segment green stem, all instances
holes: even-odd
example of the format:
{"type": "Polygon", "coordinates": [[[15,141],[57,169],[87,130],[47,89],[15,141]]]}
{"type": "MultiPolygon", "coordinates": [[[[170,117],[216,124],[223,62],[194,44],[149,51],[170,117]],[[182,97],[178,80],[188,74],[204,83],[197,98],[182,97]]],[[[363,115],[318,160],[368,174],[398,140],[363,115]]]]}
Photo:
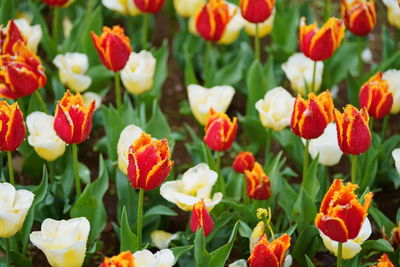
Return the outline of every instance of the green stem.
{"type": "Polygon", "coordinates": [[[40,105],[42,110],[47,114],[49,114],[49,112],[46,106],[45,102],[42,97],[38,91],[37,89],[34,93],[40,105]]]}
{"type": "Polygon", "coordinates": [[[342,242],[339,242],[338,245],[337,261],[337,267],[342,267],[342,246],[343,246],[342,242]]]}
{"type": "Polygon", "coordinates": [[[362,58],[363,46],[363,42],[362,37],[357,37],[358,55],[358,75],[360,78],[363,72],[363,62],[362,58]]]}
{"type": "Polygon", "coordinates": [[[78,159],[78,151],[77,144],[73,143],[75,144],[72,144],[73,162],[74,175],[75,179],[75,186],[76,190],[77,198],[81,195],[81,187],[79,174],[78,159]]]}
{"type": "Polygon", "coordinates": [[[257,22],[255,25],[255,56],[258,61],[260,61],[260,43],[259,30],[259,26],[257,22]]]}
{"type": "Polygon", "coordinates": [[[265,155],[265,163],[267,163],[268,157],[269,156],[271,151],[270,152],[271,148],[271,129],[266,128],[266,138],[265,155]]]}
{"type": "Polygon", "coordinates": [[[58,37],[59,39],[59,9],[58,7],[54,7],[53,10],[53,38],[55,42],[57,48],[59,42],[58,37]]]}
{"type": "Polygon", "coordinates": [[[10,255],[10,248],[9,239],[7,238],[5,238],[6,255],[6,265],[4,266],[9,267],[10,267],[11,262],[10,255]]]}
{"type": "Polygon", "coordinates": [[[355,155],[350,155],[351,161],[351,182],[354,184],[358,183],[357,182],[357,156],[355,155]]]}
{"type": "Polygon", "coordinates": [[[389,116],[389,114],[385,116],[384,119],[382,129],[381,136],[381,140],[383,141],[386,135],[388,125],[389,119],[390,114],[389,116]]]}
{"type": "Polygon", "coordinates": [[[56,173],[55,170],[54,163],[49,161],[47,161],[48,171],[49,169],[48,173],[49,173],[50,180],[53,181],[56,174],[54,173],[56,173]]]}
{"type": "Polygon", "coordinates": [[[121,90],[120,78],[120,74],[119,72],[115,72],[115,88],[116,104],[117,110],[120,115],[122,111],[121,90]]]}
{"type": "Polygon", "coordinates": [[[207,42],[206,46],[205,63],[205,82],[204,80],[205,87],[209,87],[211,83],[210,82],[210,56],[212,47],[212,43],[211,42],[207,42]]]}
{"type": "Polygon", "coordinates": [[[12,153],[11,151],[7,151],[7,158],[8,162],[9,176],[10,182],[13,186],[14,184],[15,186],[14,173],[12,162],[13,161],[12,157],[12,153]]]}
{"type": "Polygon", "coordinates": [[[370,117],[369,122],[369,128],[372,135],[373,129],[374,121],[373,117],[370,117]]]}
{"type": "Polygon", "coordinates": [[[142,233],[143,207],[144,189],[140,188],[139,191],[138,205],[137,222],[137,240],[139,249],[141,248],[142,240],[142,233]]]}
{"type": "Polygon", "coordinates": [[[312,82],[311,88],[311,92],[315,92],[316,87],[315,89],[316,74],[317,62],[318,61],[314,61],[313,71],[312,82]]]}
{"type": "Polygon", "coordinates": [[[306,141],[304,152],[303,167],[303,181],[304,181],[308,170],[309,158],[309,151],[308,153],[309,147],[309,142],[311,141],[307,140],[306,141]]]}
{"type": "Polygon", "coordinates": [[[144,13],[143,16],[142,26],[141,37],[142,49],[145,50],[147,49],[148,37],[148,14],[144,13]]]}
{"type": "Polygon", "coordinates": [[[246,204],[250,203],[249,202],[249,199],[247,193],[247,183],[246,176],[243,176],[242,194],[243,203],[246,204]]]}
{"type": "Polygon", "coordinates": [[[217,179],[218,186],[217,188],[223,193],[221,194],[225,194],[225,184],[224,179],[221,172],[221,153],[220,151],[216,151],[216,170],[218,174],[218,181],[217,179]]]}

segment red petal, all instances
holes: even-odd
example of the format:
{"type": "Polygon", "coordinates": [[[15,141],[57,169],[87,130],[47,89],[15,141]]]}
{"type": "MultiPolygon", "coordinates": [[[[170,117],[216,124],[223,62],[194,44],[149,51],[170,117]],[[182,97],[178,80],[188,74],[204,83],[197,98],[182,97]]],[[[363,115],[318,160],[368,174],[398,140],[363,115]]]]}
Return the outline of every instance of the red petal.
{"type": "Polygon", "coordinates": [[[316,217],[315,222],[316,227],[320,230],[327,236],[333,240],[339,242],[346,242],[348,239],[348,232],[344,223],[341,219],[337,218],[324,216],[322,213],[318,213],[316,217]]]}

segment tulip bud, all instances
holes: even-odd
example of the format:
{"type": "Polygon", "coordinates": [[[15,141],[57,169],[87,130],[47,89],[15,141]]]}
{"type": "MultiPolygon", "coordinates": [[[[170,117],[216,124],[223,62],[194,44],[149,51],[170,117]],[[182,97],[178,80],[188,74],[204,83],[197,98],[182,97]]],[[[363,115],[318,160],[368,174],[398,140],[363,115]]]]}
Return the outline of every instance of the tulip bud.
{"type": "Polygon", "coordinates": [[[384,253],[379,259],[377,264],[376,265],[372,265],[369,267],[394,267],[396,266],[392,263],[387,255],[387,254],[384,253]]]}
{"type": "Polygon", "coordinates": [[[27,214],[32,204],[34,198],[34,194],[29,191],[25,190],[16,190],[14,186],[5,182],[0,184],[0,238],[8,238],[20,231],[24,223],[27,214]]]}
{"type": "Polygon", "coordinates": [[[245,259],[240,259],[238,260],[237,260],[228,265],[228,267],[247,267],[247,263],[245,259]]]}
{"type": "Polygon", "coordinates": [[[151,233],[151,240],[158,249],[166,249],[169,247],[169,243],[173,240],[177,238],[177,233],[173,234],[162,230],[156,230],[151,233]]]}
{"type": "Polygon", "coordinates": [[[132,0],[127,1],[125,0],[102,0],[102,4],[107,8],[111,10],[115,11],[124,15],[132,16],[136,16],[140,14],[141,12],[135,4],[136,3],[132,0]]]}
{"type": "Polygon", "coordinates": [[[158,12],[163,6],[165,2],[165,0],[133,0],[138,9],[145,13],[151,13],[153,14],[158,12]]]}
{"type": "Polygon", "coordinates": [[[343,21],[339,19],[332,17],[320,28],[314,23],[310,25],[305,25],[305,19],[303,16],[301,19],[299,31],[299,45],[300,49],[306,56],[315,61],[325,60],[332,56],[336,49],[339,47],[342,40],[344,38],[345,28],[343,21]]]}
{"type": "Polygon", "coordinates": [[[43,2],[50,6],[58,7],[62,7],[63,8],[67,7],[75,1],[76,0],[43,0],[43,2]]]}
{"type": "Polygon", "coordinates": [[[207,145],[210,148],[217,151],[224,151],[230,149],[235,139],[237,131],[238,126],[236,117],[235,116],[231,122],[230,118],[227,115],[221,112],[215,112],[212,108],[210,111],[208,120],[205,127],[205,132],[204,141],[207,145]]]}
{"type": "Polygon", "coordinates": [[[387,81],[389,90],[393,95],[393,104],[390,111],[391,114],[396,114],[400,112],[400,72],[399,70],[391,69],[383,73],[382,79],[386,81],[387,81]]]}
{"type": "Polygon", "coordinates": [[[103,27],[103,31],[101,36],[97,36],[94,32],[91,32],[92,39],[99,56],[102,62],[106,68],[110,70],[115,72],[119,71],[124,68],[131,52],[131,47],[129,38],[124,33],[124,29],[117,25],[112,28],[107,27],[103,27]]]}
{"type": "Polygon", "coordinates": [[[38,45],[42,38],[42,30],[40,25],[39,24],[31,26],[27,20],[24,18],[20,18],[22,19],[18,19],[14,20],[14,21],[24,38],[26,38],[27,46],[32,52],[36,53],[37,51],[38,45]]]}
{"type": "Polygon", "coordinates": [[[85,257],[87,240],[89,235],[90,227],[90,222],[84,217],[58,221],[49,218],[44,220],[41,226],[41,231],[35,231],[30,234],[30,241],[44,253],[50,265],[54,267],[78,267],[82,266],[85,257]]]}
{"type": "Polygon", "coordinates": [[[102,262],[99,267],[135,267],[133,254],[129,251],[124,251],[126,252],[122,252],[116,256],[109,258],[106,257],[102,262]]]}
{"type": "Polygon", "coordinates": [[[374,27],[376,23],[376,14],[374,0],[342,0],[341,5],[341,13],[344,20],[345,24],[349,31],[356,35],[361,36],[367,35],[371,32],[374,27]]]}
{"type": "Polygon", "coordinates": [[[357,110],[353,105],[347,105],[344,110],[343,114],[336,110],[334,112],[334,116],[337,128],[337,134],[339,146],[343,152],[343,153],[347,154],[358,155],[363,153],[368,150],[371,144],[371,135],[368,124],[369,120],[369,116],[367,110],[364,108],[357,110]]]}
{"type": "Polygon", "coordinates": [[[190,226],[191,230],[195,233],[199,227],[203,228],[204,234],[206,236],[207,236],[212,232],[214,225],[214,223],[207,209],[203,200],[201,199],[200,201],[195,204],[194,204],[193,208],[190,222],[190,226]]]}
{"type": "Polygon", "coordinates": [[[290,246],[290,242],[291,238],[288,234],[285,234],[276,239],[271,242],[269,242],[265,234],[264,234],[252,251],[248,261],[250,263],[250,267],[261,267],[272,266],[281,267],[284,265],[286,257],[286,252],[290,246]]]}
{"type": "Polygon", "coordinates": [[[152,139],[150,135],[142,132],[141,136],[132,143],[128,157],[129,163],[127,173],[132,186],[136,189],[141,188],[148,191],[154,189],[160,185],[168,176],[174,162],[170,160],[170,152],[167,139],[160,140],[152,139]]]}
{"type": "Polygon", "coordinates": [[[370,115],[376,119],[380,119],[387,115],[390,111],[393,104],[393,94],[389,90],[387,81],[382,79],[382,73],[378,72],[365,83],[362,86],[359,93],[359,97],[360,107],[365,107],[370,115]]]}
{"type": "Polygon", "coordinates": [[[243,173],[247,170],[252,170],[254,166],[255,160],[255,159],[252,153],[247,151],[241,151],[236,157],[233,163],[233,166],[232,166],[235,171],[239,173],[243,173]]]}
{"type": "Polygon", "coordinates": [[[275,0],[240,0],[240,6],[242,14],[243,17],[248,21],[252,23],[261,23],[267,20],[271,15],[275,5],[275,0]]]}
{"type": "Polygon", "coordinates": [[[54,128],[57,134],[62,140],[68,144],[79,144],[86,140],[91,132],[92,126],[92,119],[95,107],[95,103],[93,100],[87,107],[84,103],[82,98],[80,94],[72,95],[68,90],[62,98],[58,103],[56,108],[54,124],[54,128]]]}
{"type": "Polygon", "coordinates": [[[295,102],[290,125],[293,132],[300,137],[307,139],[313,139],[318,137],[322,135],[326,127],[333,119],[333,110],[334,108],[333,101],[328,90],[316,96],[313,92],[309,94],[309,100],[304,100],[299,94],[297,97],[295,102]]]}
{"type": "Polygon", "coordinates": [[[19,107],[17,102],[11,105],[10,105],[5,101],[0,101],[0,151],[13,151],[17,149],[22,143],[26,135],[26,130],[24,122],[23,115],[19,107]]]}
{"type": "Polygon", "coordinates": [[[174,0],[173,2],[176,12],[181,16],[187,18],[191,17],[203,6],[206,1],[204,0],[174,0]]]}
{"type": "Polygon", "coordinates": [[[267,176],[263,170],[261,165],[257,162],[256,162],[252,170],[246,170],[245,173],[246,178],[247,182],[247,193],[249,198],[260,200],[264,200],[268,199],[271,195],[270,186],[270,182],[267,176]]]}
{"type": "Polygon", "coordinates": [[[196,29],[199,34],[203,38],[207,41],[211,41],[216,42],[220,40],[225,30],[227,25],[231,18],[229,12],[227,3],[222,0],[209,0],[203,7],[195,16],[195,21],[196,29]]]}
{"type": "Polygon", "coordinates": [[[172,267],[174,264],[175,258],[173,252],[169,249],[163,249],[159,251],[157,251],[154,255],[151,251],[147,250],[136,251],[133,255],[134,259],[134,266],[137,267],[142,267],[140,266],[147,267],[153,266],[156,267],[172,267]]]}
{"type": "Polygon", "coordinates": [[[395,0],[384,0],[382,1],[387,8],[387,15],[389,23],[395,27],[399,29],[400,29],[400,8],[398,2],[395,0]]]}

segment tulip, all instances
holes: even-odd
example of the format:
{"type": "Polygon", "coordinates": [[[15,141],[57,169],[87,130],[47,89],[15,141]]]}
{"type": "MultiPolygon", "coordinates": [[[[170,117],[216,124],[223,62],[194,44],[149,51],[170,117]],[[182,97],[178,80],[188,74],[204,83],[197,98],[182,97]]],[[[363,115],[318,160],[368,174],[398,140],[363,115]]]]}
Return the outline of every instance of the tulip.
{"type": "Polygon", "coordinates": [[[236,117],[235,116],[231,122],[230,118],[227,115],[221,112],[215,112],[212,108],[209,114],[210,114],[207,122],[205,128],[205,132],[204,141],[207,145],[210,148],[217,151],[224,151],[230,149],[235,139],[238,126],[236,117]]]}
{"type": "Polygon", "coordinates": [[[82,98],[85,106],[89,106],[91,102],[93,102],[94,100],[95,106],[95,110],[98,110],[100,107],[102,102],[102,98],[99,94],[92,92],[86,92],[82,94],[82,98]]]}
{"type": "Polygon", "coordinates": [[[259,221],[255,228],[253,230],[251,234],[249,242],[249,246],[250,252],[252,252],[257,244],[264,235],[265,233],[265,225],[263,221],[259,221]]]}
{"type": "Polygon", "coordinates": [[[0,26],[0,53],[1,55],[8,54],[14,54],[13,48],[14,46],[17,42],[21,42],[26,45],[26,39],[15,22],[15,20],[9,20],[7,26],[4,30],[0,26]]]}
{"type": "Polygon", "coordinates": [[[60,7],[64,8],[67,7],[75,1],[76,0],[43,0],[43,2],[50,6],[56,7],[60,7]]]}
{"type": "Polygon", "coordinates": [[[390,111],[393,104],[393,94],[389,90],[387,81],[382,79],[382,74],[383,73],[379,72],[371,77],[361,88],[359,93],[359,97],[360,107],[364,107],[372,117],[376,119],[380,119],[387,115],[390,111]]]}
{"type": "Polygon", "coordinates": [[[314,62],[302,53],[295,53],[290,57],[286,63],[282,64],[282,69],[290,82],[291,88],[296,92],[306,97],[307,92],[312,92],[316,93],[320,88],[322,80],[324,65],[322,61],[317,62],[316,65],[314,84],[313,85],[314,62]]]}
{"type": "Polygon", "coordinates": [[[397,148],[392,151],[392,156],[395,162],[395,166],[397,171],[399,174],[400,176],[400,148],[397,148]]]}
{"type": "Polygon", "coordinates": [[[187,170],[182,176],[182,180],[170,181],[163,184],[160,189],[161,196],[168,201],[175,204],[181,209],[185,211],[192,211],[193,205],[201,200],[203,200],[208,210],[210,211],[221,201],[223,196],[220,192],[215,193],[211,199],[212,186],[213,187],[217,181],[218,175],[215,171],[211,170],[208,165],[204,163],[201,163],[187,170]]]}
{"type": "Polygon", "coordinates": [[[31,26],[28,21],[24,18],[20,18],[22,19],[15,19],[14,21],[18,28],[24,38],[26,38],[27,46],[32,52],[36,53],[40,40],[41,42],[42,36],[42,30],[40,25],[39,24],[31,26]]]}
{"type": "Polygon", "coordinates": [[[10,105],[5,101],[0,101],[0,151],[13,151],[17,149],[22,143],[26,135],[26,130],[22,113],[17,102],[11,105],[10,105]]]}
{"type": "Polygon", "coordinates": [[[276,9],[274,8],[271,15],[270,15],[268,19],[261,23],[256,24],[251,22],[245,21],[245,25],[244,25],[246,33],[251,36],[256,36],[257,29],[256,28],[258,24],[258,37],[261,38],[265,37],[267,35],[272,32],[275,17],[276,9]]]}
{"type": "Polygon", "coordinates": [[[247,182],[247,193],[249,198],[260,200],[264,200],[269,199],[270,195],[271,197],[270,184],[269,179],[263,170],[261,165],[257,162],[256,162],[252,170],[246,170],[245,173],[246,178],[247,182]]]}
{"type": "Polygon", "coordinates": [[[400,71],[398,70],[391,69],[383,73],[382,79],[386,81],[387,81],[389,90],[392,93],[393,97],[393,104],[390,111],[391,114],[396,114],[400,112],[400,71]]]}
{"type": "Polygon", "coordinates": [[[121,72],[121,77],[123,84],[127,90],[131,93],[135,95],[139,95],[149,90],[153,87],[153,83],[156,66],[156,60],[150,52],[144,50],[139,53],[132,52],[129,57],[129,59],[124,67],[121,72]]]}
{"type": "Polygon", "coordinates": [[[177,234],[172,234],[162,230],[156,230],[151,233],[151,240],[158,249],[166,249],[169,247],[169,243],[173,240],[177,238],[177,234]]]}
{"type": "Polygon", "coordinates": [[[395,27],[399,29],[400,29],[400,8],[397,0],[383,0],[384,5],[386,6],[388,10],[387,14],[389,23],[395,27]]]}
{"type": "Polygon", "coordinates": [[[26,121],[29,132],[28,141],[31,146],[33,146],[37,154],[42,158],[48,161],[53,161],[64,154],[66,145],[64,141],[59,138],[54,129],[54,117],[42,112],[34,112],[29,114],[26,121]]]}
{"type": "Polygon", "coordinates": [[[240,6],[242,13],[243,17],[248,21],[252,23],[261,23],[267,20],[271,15],[275,6],[275,0],[240,0],[240,6]]]}
{"type": "Polygon", "coordinates": [[[300,95],[298,95],[295,102],[290,125],[293,132],[300,137],[307,139],[313,139],[318,137],[322,135],[326,127],[333,119],[333,110],[334,108],[333,101],[328,90],[316,96],[313,92],[309,94],[309,99],[307,100],[303,99],[300,95]]]}
{"type": "Polygon", "coordinates": [[[231,18],[229,13],[229,9],[227,3],[222,0],[209,0],[195,16],[195,23],[196,29],[200,36],[207,41],[217,42],[221,39],[228,24],[231,18]]]}
{"type": "Polygon", "coordinates": [[[235,171],[239,173],[243,173],[247,170],[250,170],[250,172],[253,168],[255,163],[255,159],[252,153],[247,151],[241,151],[235,158],[235,159],[232,166],[235,171]]]}
{"type": "Polygon", "coordinates": [[[290,246],[290,236],[287,234],[285,234],[276,239],[271,242],[269,242],[265,234],[263,236],[254,248],[248,260],[250,264],[250,267],[262,267],[271,266],[282,267],[285,263],[286,256],[286,252],[290,246]]]}
{"type": "Polygon", "coordinates": [[[111,10],[115,11],[124,15],[131,16],[136,16],[140,14],[141,12],[135,4],[136,3],[132,0],[102,0],[102,4],[107,8],[111,10]]]}
{"type": "Polygon", "coordinates": [[[143,130],[140,128],[134,125],[129,125],[125,128],[124,128],[120,135],[117,146],[118,160],[118,166],[122,173],[123,172],[126,176],[129,162],[128,158],[130,149],[130,147],[142,134],[143,130]]]}
{"type": "Polygon", "coordinates": [[[400,221],[397,226],[398,227],[396,227],[392,229],[390,242],[391,244],[394,248],[396,251],[400,246],[400,221]]]}
{"type": "Polygon", "coordinates": [[[387,255],[388,254],[382,254],[382,255],[379,259],[377,264],[376,265],[372,265],[369,267],[394,267],[396,266],[392,263],[387,255]]]}
{"type": "Polygon", "coordinates": [[[132,49],[131,49],[129,37],[124,34],[124,29],[117,25],[112,28],[107,27],[103,27],[103,31],[101,36],[97,36],[94,32],[91,32],[92,39],[99,56],[102,62],[106,68],[112,71],[116,72],[122,70],[126,64],[129,58],[132,49]]]}
{"type": "Polygon", "coordinates": [[[356,35],[361,36],[367,35],[371,32],[374,27],[376,23],[376,14],[374,0],[342,0],[341,5],[341,13],[346,26],[349,30],[351,32],[356,35]]]}
{"type": "Polygon", "coordinates": [[[190,107],[194,116],[199,122],[200,124],[205,125],[208,119],[210,109],[213,109],[217,112],[221,112],[225,113],[229,106],[233,98],[235,91],[233,87],[229,86],[216,86],[209,89],[202,87],[198,85],[189,85],[187,89],[188,96],[190,107]]]}
{"type": "Polygon", "coordinates": [[[300,22],[299,37],[299,45],[300,49],[306,56],[315,61],[325,60],[332,56],[336,49],[339,47],[342,40],[344,38],[345,28],[343,21],[339,19],[332,17],[320,28],[314,23],[310,25],[305,25],[305,18],[303,17],[300,22]]]}
{"type": "Polygon", "coordinates": [[[133,254],[134,260],[134,266],[142,267],[172,267],[174,264],[175,257],[172,251],[168,249],[163,249],[159,251],[157,251],[154,255],[151,251],[147,250],[137,251],[133,254]]]}
{"type": "Polygon", "coordinates": [[[211,217],[203,200],[201,198],[201,200],[193,205],[193,208],[190,223],[190,227],[192,231],[192,232],[196,232],[198,228],[202,228],[204,232],[204,235],[207,236],[212,232],[214,225],[214,223],[211,217]]]}
{"type": "Polygon", "coordinates": [[[204,5],[206,1],[204,0],[174,0],[173,2],[176,12],[181,16],[187,18],[191,17],[196,14],[196,12],[200,10],[200,8],[204,5]]]}
{"type": "Polygon", "coordinates": [[[165,0],[133,0],[135,4],[139,10],[145,13],[151,13],[153,14],[158,12],[163,6],[165,2],[165,0]]]}
{"type": "Polygon", "coordinates": [[[68,38],[70,35],[73,28],[73,25],[69,17],[67,16],[63,18],[62,25],[64,36],[66,38],[68,38]]]}
{"type": "Polygon", "coordinates": [[[1,226],[0,231],[0,237],[4,238],[8,238],[14,235],[21,230],[25,220],[27,214],[32,204],[34,198],[34,194],[29,191],[21,189],[22,190],[16,190],[14,186],[5,182],[0,184],[0,222],[1,226]]]}
{"type": "Polygon", "coordinates": [[[255,105],[255,106],[259,113],[259,117],[263,126],[266,128],[276,130],[274,131],[279,131],[290,125],[291,115],[293,112],[293,108],[295,100],[283,87],[278,87],[268,91],[265,95],[264,99],[258,100],[255,105]]]}
{"type": "Polygon", "coordinates": [[[225,30],[221,38],[218,42],[220,44],[229,45],[233,43],[237,40],[241,30],[244,26],[245,25],[245,21],[241,15],[239,7],[234,4],[227,2],[229,13],[229,14],[231,18],[227,25],[225,30]]]}
{"type": "Polygon", "coordinates": [[[228,267],[247,267],[247,263],[245,259],[240,259],[238,260],[237,260],[228,265],[228,267]]]}
{"type": "Polygon", "coordinates": [[[105,258],[102,262],[99,267],[135,267],[133,254],[129,251],[124,251],[126,252],[122,252],[116,256],[114,256],[110,258],[105,258]]]}
{"type": "Polygon", "coordinates": [[[351,105],[347,105],[344,110],[343,114],[336,110],[334,112],[334,116],[337,127],[337,134],[339,146],[343,152],[343,153],[347,154],[358,155],[363,153],[368,150],[371,144],[371,135],[368,124],[369,120],[369,116],[367,110],[363,108],[358,111],[355,107],[351,105]]]}
{"type": "Polygon", "coordinates": [[[85,257],[87,240],[89,235],[90,227],[90,222],[84,217],[58,221],[49,218],[44,220],[41,226],[41,231],[35,231],[30,234],[30,241],[44,253],[50,265],[54,267],[78,267],[82,266],[85,257]]]}

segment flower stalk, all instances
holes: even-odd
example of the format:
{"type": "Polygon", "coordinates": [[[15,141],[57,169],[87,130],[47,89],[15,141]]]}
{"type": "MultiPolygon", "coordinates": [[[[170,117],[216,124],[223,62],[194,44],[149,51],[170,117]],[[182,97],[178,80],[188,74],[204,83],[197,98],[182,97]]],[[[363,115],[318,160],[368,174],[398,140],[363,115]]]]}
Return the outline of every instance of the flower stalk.
{"type": "Polygon", "coordinates": [[[15,185],[14,172],[12,161],[13,160],[12,157],[12,153],[11,151],[7,151],[7,159],[8,163],[9,175],[10,183],[13,185],[15,185]]]}
{"type": "Polygon", "coordinates": [[[120,115],[122,111],[121,91],[120,73],[120,72],[115,72],[115,88],[116,104],[117,110],[120,115]]]}
{"type": "Polygon", "coordinates": [[[78,151],[77,144],[73,142],[72,147],[73,161],[73,165],[75,181],[75,186],[77,197],[78,199],[81,194],[81,189],[79,173],[78,160],[78,151]]]}
{"type": "MultiPolygon", "coordinates": [[[[317,61],[314,61],[313,70],[312,83],[311,88],[311,92],[315,92],[315,88],[316,88],[315,84],[316,80],[316,75],[317,61]]],[[[307,94],[309,93],[307,92],[306,92],[307,94]]],[[[306,89],[307,91],[307,86],[306,89]]]]}
{"type": "Polygon", "coordinates": [[[309,154],[308,149],[309,151],[309,144],[310,142],[307,138],[304,151],[303,168],[303,182],[305,179],[307,174],[309,162],[309,154]]]}
{"type": "Polygon", "coordinates": [[[138,206],[137,221],[137,240],[138,246],[140,249],[142,242],[142,232],[143,214],[143,204],[144,194],[144,190],[143,188],[139,188],[138,206]]]}
{"type": "Polygon", "coordinates": [[[255,56],[258,61],[260,61],[260,44],[259,29],[259,25],[257,22],[255,25],[255,56]]]}
{"type": "Polygon", "coordinates": [[[210,87],[211,84],[210,79],[210,59],[211,55],[212,43],[211,42],[207,42],[206,45],[205,63],[205,79],[204,83],[206,88],[210,87]]]}
{"type": "Polygon", "coordinates": [[[351,181],[353,184],[357,184],[357,156],[355,155],[350,155],[351,159],[351,181]]]}
{"type": "Polygon", "coordinates": [[[42,110],[47,114],[49,114],[49,112],[46,106],[45,102],[42,97],[38,91],[37,89],[34,94],[38,101],[42,110]]]}
{"type": "Polygon", "coordinates": [[[56,47],[58,47],[59,39],[59,20],[60,22],[59,13],[59,9],[58,7],[54,7],[53,10],[53,28],[53,40],[55,41],[56,47]]]}
{"type": "Polygon", "coordinates": [[[342,267],[342,248],[343,244],[342,242],[338,242],[338,247],[337,262],[337,267],[342,267]]]}
{"type": "Polygon", "coordinates": [[[5,265],[6,267],[10,267],[11,266],[10,263],[11,265],[10,253],[10,249],[9,238],[5,238],[6,255],[6,263],[5,265]]]}
{"type": "Polygon", "coordinates": [[[147,49],[148,37],[148,14],[144,13],[143,16],[142,27],[141,36],[141,40],[142,50],[146,50],[147,49]]]}

